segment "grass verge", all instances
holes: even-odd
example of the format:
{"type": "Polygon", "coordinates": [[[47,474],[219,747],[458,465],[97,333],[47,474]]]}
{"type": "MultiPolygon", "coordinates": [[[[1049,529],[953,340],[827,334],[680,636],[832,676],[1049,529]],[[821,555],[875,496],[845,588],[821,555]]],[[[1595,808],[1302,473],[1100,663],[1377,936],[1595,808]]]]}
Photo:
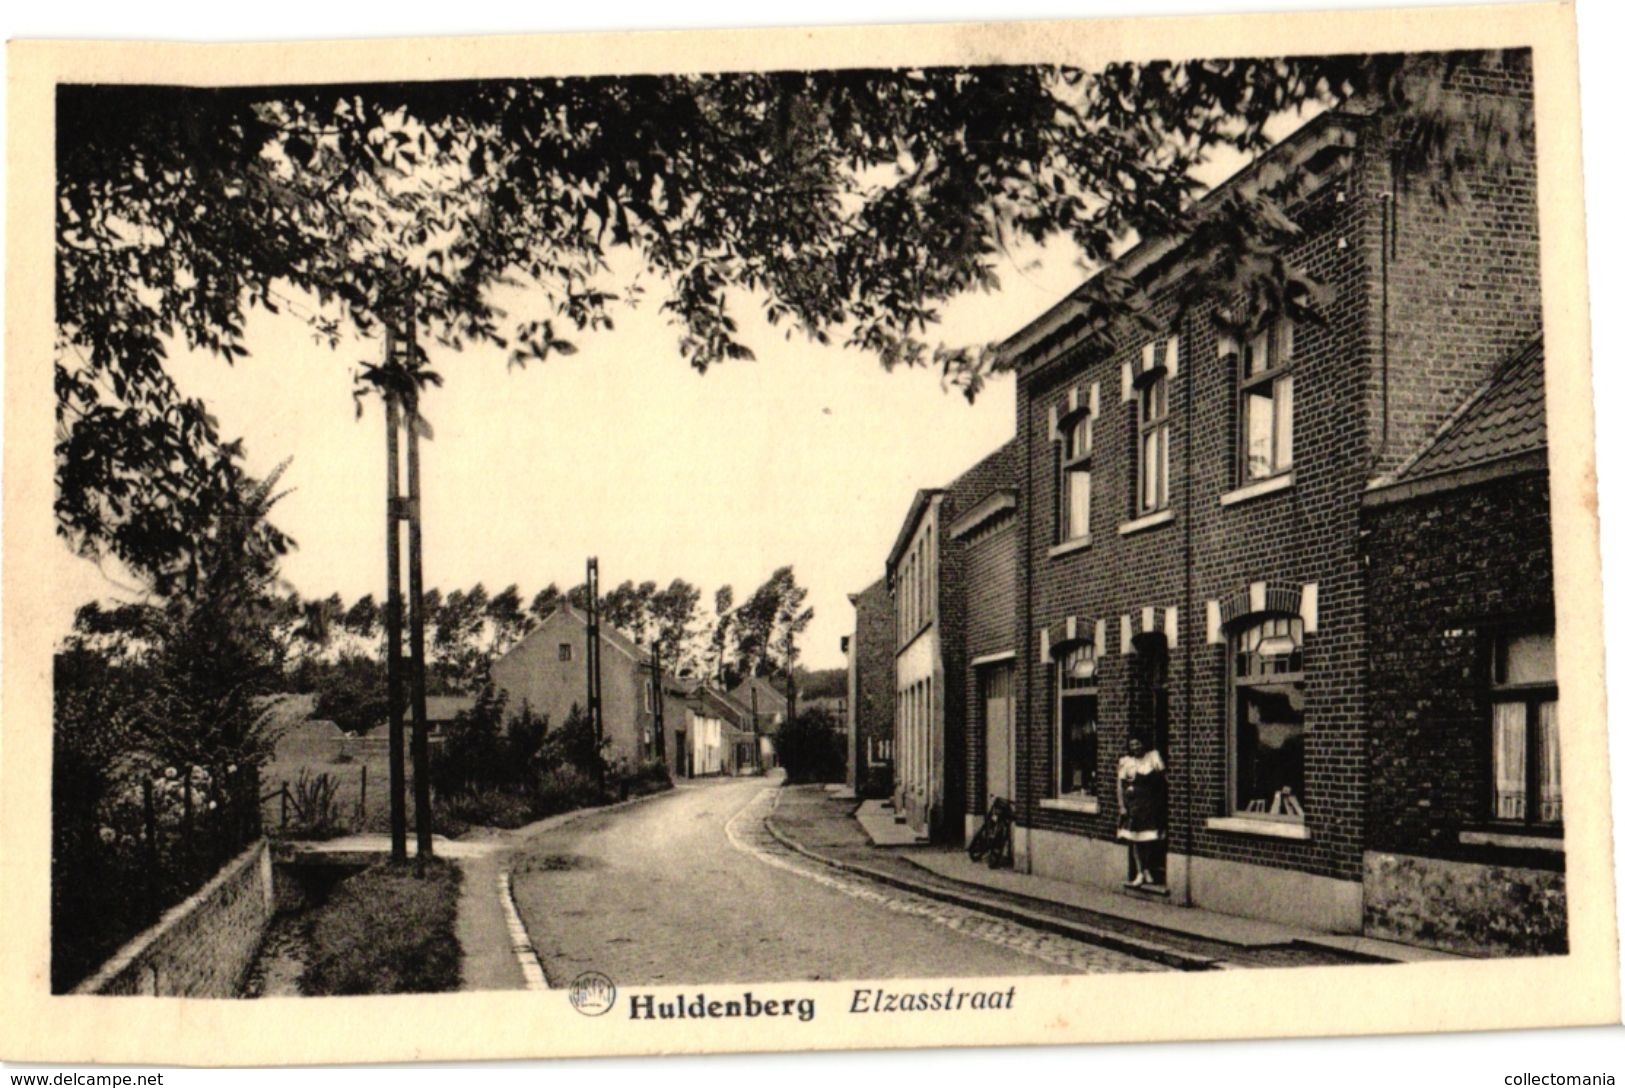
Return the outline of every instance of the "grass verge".
{"type": "Polygon", "coordinates": [[[455,935],[460,869],[452,862],[435,858],[420,878],[410,866],[376,865],[338,884],[327,902],[314,910],[309,925],[310,951],[300,988],[312,996],[444,992],[459,989],[462,951],[455,935]]]}

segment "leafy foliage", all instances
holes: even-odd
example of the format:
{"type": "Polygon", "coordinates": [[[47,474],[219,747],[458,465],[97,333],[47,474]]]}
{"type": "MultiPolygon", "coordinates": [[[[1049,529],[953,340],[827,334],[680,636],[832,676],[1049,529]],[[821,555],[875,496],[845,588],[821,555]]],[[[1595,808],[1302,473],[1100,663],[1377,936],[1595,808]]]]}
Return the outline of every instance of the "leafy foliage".
{"type": "Polygon", "coordinates": [[[837,733],[835,720],[829,712],[821,708],[803,711],[787,720],[780,726],[776,742],[778,757],[790,782],[832,782],[841,780],[845,773],[845,748],[837,733]]]}
{"type": "MultiPolygon", "coordinates": [[[[1266,122],[1297,105],[1365,101],[1395,117],[1396,163],[1447,188],[1453,165],[1516,155],[1528,141],[1528,117],[1505,104],[1466,105],[1446,92],[1454,71],[1465,63],[1528,67],[1528,54],[1295,57],[1108,64],[1098,72],[1051,66],[793,71],[497,81],[242,88],[62,86],[57,103],[58,527],[78,548],[173,578],[188,569],[189,523],[216,520],[215,505],[232,497],[240,449],[224,440],[202,404],[183,395],[164,367],[170,338],[229,360],[245,357],[244,318],[254,306],[276,312],[292,290],[317,300],[308,321],[332,343],[346,327],[371,335],[386,325],[452,348],[477,340],[504,346],[516,367],[574,352],[567,331],[612,327],[615,307],[636,301],[640,288],[608,280],[608,251],[624,247],[670,289],[662,307],[680,328],[679,351],[698,370],[749,355],[729,306],[741,292],[760,299],[768,321],[820,344],[840,342],[872,354],[886,367],[934,365],[973,395],[998,357],[989,346],[932,346],[924,339],[946,301],[967,291],[997,289],[996,263],[1014,242],[1068,237],[1092,266],[1105,265],[1125,239],[1176,236],[1190,229],[1196,170],[1216,149],[1261,150],[1266,122]],[[514,283],[529,289],[522,313],[499,310],[491,292],[514,283]]],[[[361,380],[412,402],[422,384],[441,380],[418,357],[364,365],[361,380]]],[[[1207,267],[1208,289],[1227,297],[1281,271],[1242,260],[1207,267]]],[[[1134,304],[1134,284],[1096,283],[1102,309],[1134,304]]],[[[1272,246],[1290,221],[1277,202],[1260,241],[1272,246]]]]}

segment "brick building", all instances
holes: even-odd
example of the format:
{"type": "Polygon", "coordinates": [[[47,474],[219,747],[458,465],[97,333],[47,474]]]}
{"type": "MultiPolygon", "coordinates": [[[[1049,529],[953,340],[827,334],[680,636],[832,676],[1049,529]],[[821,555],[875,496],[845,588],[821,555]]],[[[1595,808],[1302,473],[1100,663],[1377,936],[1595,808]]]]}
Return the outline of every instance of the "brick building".
{"type": "Polygon", "coordinates": [[[964,837],[967,822],[966,643],[966,565],[970,550],[965,534],[953,535],[958,518],[1014,485],[1016,444],[1010,441],[945,487],[920,490],[912,501],[887,561],[887,579],[895,620],[894,805],[905,822],[919,834],[935,841],[958,841],[964,837]]]}
{"type": "Polygon", "coordinates": [[[1457,951],[1520,954],[1566,950],[1562,788],[1556,729],[1559,692],[1555,681],[1553,568],[1541,344],[1536,340],[1502,366],[1422,452],[1363,496],[1364,549],[1368,558],[1370,773],[1364,880],[1366,933],[1457,951]]]}
{"type": "Polygon", "coordinates": [[[863,791],[873,774],[886,775],[891,767],[895,691],[895,623],[891,598],[884,576],[859,593],[847,596],[854,608],[854,629],[844,641],[848,662],[847,785],[855,792],[863,791]]]}
{"type": "MultiPolygon", "coordinates": [[[[1290,209],[1302,229],[1284,255],[1322,287],[1308,312],[1242,315],[1224,299],[1191,299],[1181,289],[1200,254],[1181,241],[1148,240],[1124,254],[1113,271],[1137,279],[1152,302],[1149,312],[1102,325],[1080,292],[1050,309],[1003,345],[1017,365],[1019,624],[1013,670],[1018,864],[1044,875],[1115,887],[1125,874],[1114,773],[1131,731],[1149,736],[1168,764],[1166,887],[1176,901],[1343,932],[1364,925],[1371,785],[1368,593],[1360,546],[1365,491],[1409,463],[1476,389],[1538,331],[1540,308],[1533,161],[1515,161],[1493,176],[1464,169],[1454,205],[1440,204],[1422,183],[1393,176],[1395,126],[1379,112],[1350,106],[1321,114],[1206,198],[1208,207],[1249,198],[1284,175],[1299,178],[1290,209]]],[[[1498,68],[1457,69],[1446,93],[1491,97],[1511,110],[1530,108],[1527,55],[1498,68]]]]}

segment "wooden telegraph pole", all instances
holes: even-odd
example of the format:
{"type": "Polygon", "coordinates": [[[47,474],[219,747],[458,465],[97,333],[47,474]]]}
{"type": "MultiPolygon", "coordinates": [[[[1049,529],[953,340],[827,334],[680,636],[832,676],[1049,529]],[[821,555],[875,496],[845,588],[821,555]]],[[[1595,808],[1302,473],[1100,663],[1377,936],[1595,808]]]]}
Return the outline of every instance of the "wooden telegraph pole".
{"type": "Polygon", "coordinates": [[[595,746],[598,786],[602,789],[604,785],[604,762],[602,758],[603,728],[601,697],[601,655],[598,599],[599,572],[597,557],[588,557],[586,570],[587,616],[587,682],[588,714],[595,746]]]}
{"type": "MultiPolygon", "coordinates": [[[[387,483],[387,618],[391,861],[403,865],[407,859],[405,759],[406,684],[410,683],[412,722],[411,742],[418,866],[420,873],[432,852],[422,577],[421,495],[418,437],[425,427],[413,396],[403,407],[401,391],[385,385],[387,483]],[[400,523],[407,522],[410,619],[410,673],[403,655],[403,609],[401,582],[400,523]],[[400,436],[403,428],[406,436],[407,494],[400,493],[400,436]]],[[[406,371],[416,362],[415,319],[409,309],[406,330],[398,330],[389,322],[385,329],[385,360],[390,366],[404,361],[406,371]]]]}
{"type": "Polygon", "coordinates": [[[652,671],[651,708],[654,724],[654,756],[663,763],[665,759],[664,721],[662,664],[660,654],[660,642],[657,634],[652,647],[652,671]]]}
{"type": "MultiPolygon", "coordinates": [[[[421,483],[419,453],[419,434],[427,429],[414,396],[406,411],[408,563],[411,628],[410,635],[413,727],[411,737],[418,873],[422,874],[428,859],[433,856],[428,733],[426,701],[425,622],[423,600],[421,507],[421,483]]],[[[406,330],[408,363],[418,363],[414,309],[409,309],[406,330]]]]}
{"type": "MultiPolygon", "coordinates": [[[[384,392],[386,407],[387,565],[387,683],[390,794],[391,858],[396,865],[407,861],[404,729],[403,719],[402,606],[400,591],[400,553],[399,522],[403,504],[399,489],[399,434],[401,411],[397,392],[386,386],[384,392]]],[[[394,360],[396,349],[394,330],[386,325],[385,336],[386,364],[394,360]]]]}

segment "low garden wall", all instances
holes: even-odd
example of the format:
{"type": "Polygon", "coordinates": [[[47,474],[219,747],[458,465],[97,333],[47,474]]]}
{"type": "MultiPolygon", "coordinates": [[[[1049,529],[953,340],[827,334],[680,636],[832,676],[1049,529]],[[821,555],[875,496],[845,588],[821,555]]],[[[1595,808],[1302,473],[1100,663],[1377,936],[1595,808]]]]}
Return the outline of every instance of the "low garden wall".
{"type": "Polygon", "coordinates": [[[237,996],[242,978],[253,961],[276,907],[272,859],[268,844],[261,839],[233,859],[203,887],[164,914],[156,924],[130,941],[94,975],[74,989],[74,993],[117,995],[124,994],[229,998],[237,996]]]}

